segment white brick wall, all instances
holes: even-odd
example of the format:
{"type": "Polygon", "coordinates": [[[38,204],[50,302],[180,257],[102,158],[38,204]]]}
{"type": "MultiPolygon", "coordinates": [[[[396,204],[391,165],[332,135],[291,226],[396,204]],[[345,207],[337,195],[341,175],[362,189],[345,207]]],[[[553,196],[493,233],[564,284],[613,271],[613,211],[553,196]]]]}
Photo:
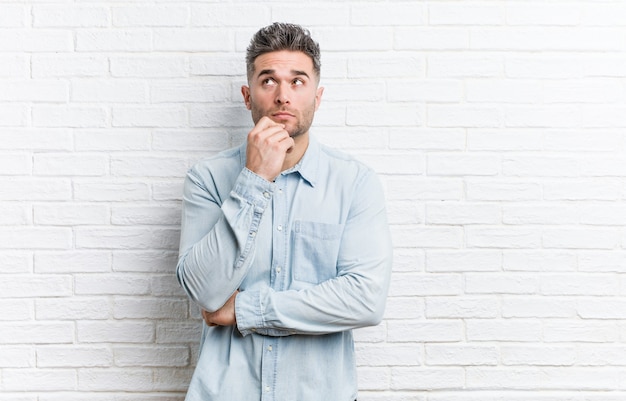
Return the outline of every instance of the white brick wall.
{"type": "Polygon", "coordinates": [[[357,331],[360,401],[621,401],[626,400],[626,4],[622,0],[534,1],[334,1],[286,2],[135,0],[131,2],[49,0],[0,2],[0,401],[182,401],[197,356],[198,312],[183,295],[174,279],[183,173],[198,159],[240,142],[252,124],[238,91],[245,78],[243,55],[251,33],[277,19],[308,25],[322,45],[325,95],[313,132],[324,142],[356,154],[379,172],[385,185],[395,247],[394,272],[385,320],[381,325],[357,331]]]}

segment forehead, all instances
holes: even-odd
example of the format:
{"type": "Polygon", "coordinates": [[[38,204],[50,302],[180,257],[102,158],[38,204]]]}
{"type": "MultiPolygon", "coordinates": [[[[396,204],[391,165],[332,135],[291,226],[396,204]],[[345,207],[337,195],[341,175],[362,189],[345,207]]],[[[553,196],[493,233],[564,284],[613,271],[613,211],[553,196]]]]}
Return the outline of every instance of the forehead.
{"type": "Polygon", "coordinates": [[[292,71],[301,71],[305,72],[311,76],[313,75],[313,62],[311,58],[303,52],[283,50],[273,52],[265,53],[257,57],[254,62],[255,70],[256,73],[266,70],[272,70],[279,71],[283,70],[292,71]]]}

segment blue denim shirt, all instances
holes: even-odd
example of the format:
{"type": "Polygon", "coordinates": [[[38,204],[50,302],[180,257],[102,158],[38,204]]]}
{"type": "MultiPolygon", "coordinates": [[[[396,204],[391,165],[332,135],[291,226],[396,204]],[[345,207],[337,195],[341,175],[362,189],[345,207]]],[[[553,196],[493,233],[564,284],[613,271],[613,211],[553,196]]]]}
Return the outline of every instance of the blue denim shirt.
{"type": "Polygon", "coordinates": [[[269,182],[245,168],[245,144],[199,162],[188,173],[184,187],[181,240],[177,274],[179,282],[190,298],[202,308],[211,311],[218,310],[236,290],[240,290],[235,303],[237,327],[203,327],[199,358],[187,395],[186,401],[353,401],[358,393],[352,329],[377,324],[382,320],[390,277],[392,250],[384,203],[384,194],[379,181],[372,170],[348,156],[328,148],[311,138],[306,153],[295,167],[282,173],[274,182],[269,182]]]}

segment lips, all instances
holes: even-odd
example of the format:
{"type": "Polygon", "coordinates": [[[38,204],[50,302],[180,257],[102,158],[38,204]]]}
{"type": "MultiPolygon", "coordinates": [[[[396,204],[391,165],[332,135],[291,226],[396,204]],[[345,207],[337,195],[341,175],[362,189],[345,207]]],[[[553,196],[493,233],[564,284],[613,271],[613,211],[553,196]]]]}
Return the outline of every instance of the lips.
{"type": "Polygon", "coordinates": [[[272,114],[272,118],[273,117],[277,119],[284,119],[293,118],[294,116],[293,114],[286,112],[281,112],[283,111],[272,114]]]}

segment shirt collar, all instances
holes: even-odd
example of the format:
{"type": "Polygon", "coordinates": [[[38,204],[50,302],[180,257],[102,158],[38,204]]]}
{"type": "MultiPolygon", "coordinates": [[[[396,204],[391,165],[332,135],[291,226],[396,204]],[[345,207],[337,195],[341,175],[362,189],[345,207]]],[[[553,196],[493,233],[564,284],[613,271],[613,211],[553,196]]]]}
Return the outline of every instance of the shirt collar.
{"type": "Polygon", "coordinates": [[[292,168],[282,173],[284,174],[288,174],[292,172],[298,172],[303,179],[314,188],[317,180],[318,167],[321,151],[320,145],[314,137],[309,134],[309,141],[308,146],[301,160],[292,168]]]}

